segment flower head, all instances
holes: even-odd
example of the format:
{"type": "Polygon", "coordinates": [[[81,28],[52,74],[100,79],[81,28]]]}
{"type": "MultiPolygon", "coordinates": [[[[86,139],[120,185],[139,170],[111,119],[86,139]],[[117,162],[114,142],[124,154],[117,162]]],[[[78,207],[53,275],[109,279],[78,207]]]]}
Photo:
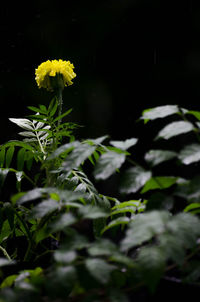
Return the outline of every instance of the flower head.
{"type": "Polygon", "coordinates": [[[76,75],[73,70],[74,69],[74,65],[69,62],[71,61],[64,61],[60,59],[61,60],[53,60],[51,61],[49,60],[45,62],[41,63],[35,71],[36,77],[35,77],[37,84],[39,88],[43,87],[50,91],[54,90],[56,85],[55,80],[56,78],[59,79],[57,85],[61,86],[60,85],[60,79],[62,80],[62,84],[64,89],[64,86],[68,86],[73,84],[72,79],[76,77],[76,75]]]}

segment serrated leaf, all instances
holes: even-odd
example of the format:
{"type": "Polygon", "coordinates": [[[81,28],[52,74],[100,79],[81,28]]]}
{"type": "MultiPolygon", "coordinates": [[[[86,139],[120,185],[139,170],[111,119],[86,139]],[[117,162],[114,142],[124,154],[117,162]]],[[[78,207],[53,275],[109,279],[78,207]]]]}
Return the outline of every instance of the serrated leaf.
{"type": "Polygon", "coordinates": [[[108,139],[108,135],[107,135],[94,139],[87,139],[85,142],[91,143],[95,145],[100,145],[107,137],[108,139]]]}
{"type": "Polygon", "coordinates": [[[121,153],[117,153],[112,151],[109,151],[101,155],[96,165],[94,172],[94,177],[97,179],[106,179],[116,172],[117,168],[118,170],[124,162],[126,157],[125,154],[121,153]]]}
{"type": "Polygon", "coordinates": [[[61,146],[54,151],[47,159],[47,160],[51,160],[59,156],[63,153],[69,150],[78,146],[79,146],[80,143],[76,141],[70,143],[68,143],[61,146]]]}
{"type": "Polygon", "coordinates": [[[62,167],[65,171],[69,171],[73,169],[78,168],[88,157],[92,155],[96,148],[97,147],[86,144],[80,144],[76,146],[67,157],[65,161],[63,162],[62,167]]]}
{"type": "Polygon", "coordinates": [[[101,232],[101,235],[106,231],[114,227],[121,225],[125,225],[129,223],[130,221],[131,220],[127,217],[123,216],[112,220],[107,226],[105,226],[101,232]]]}
{"type": "Polygon", "coordinates": [[[141,119],[148,120],[153,120],[159,118],[163,118],[165,117],[179,112],[179,109],[177,105],[166,105],[164,106],[160,106],[153,108],[147,109],[142,112],[142,116],[141,119]]]}
{"type": "Polygon", "coordinates": [[[136,138],[130,138],[132,139],[128,139],[124,141],[110,141],[110,144],[115,147],[123,150],[126,150],[133,146],[137,143],[138,139],[136,138]]]}
{"type": "Polygon", "coordinates": [[[159,190],[165,189],[170,187],[176,183],[178,179],[178,177],[172,177],[174,176],[168,177],[170,176],[164,177],[166,176],[161,176],[159,177],[153,177],[148,180],[143,188],[141,192],[142,194],[148,192],[150,190],[161,189],[159,190]]]}
{"type": "Polygon", "coordinates": [[[175,136],[182,134],[187,133],[193,130],[194,130],[194,125],[193,127],[192,123],[185,121],[176,121],[178,122],[173,122],[164,127],[158,134],[156,138],[155,139],[161,138],[165,139],[169,139],[175,136]]]}
{"type": "Polygon", "coordinates": [[[20,127],[26,130],[33,130],[32,122],[28,119],[22,118],[9,118],[10,121],[16,124],[20,127]]]}
{"type": "Polygon", "coordinates": [[[142,168],[142,167],[137,166],[135,167],[129,168],[124,174],[122,178],[120,189],[121,194],[122,193],[126,193],[128,194],[137,192],[150,178],[151,176],[151,171],[147,171],[142,168]]]}
{"type": "Polygon", "coordinates": [[[19,132],[18,134],[25,137],[36,137],[36,134],[34,132],[22,131],[24,132],[19,132]]]}
{"type": "Polygon", "coordinates": [[[88,258],[85,263],[86,263],[86,267],[92,276],[101,283],[104,284],[105,284],[109,281],[111,272],[116,268],[114,265],[109,264],[105,261],[102,259],[96,258],[90,259],[92,258],[88,258]]]}
{"type": "Polygon", "coordinates": [[[187,165],[200,160],[200,144],[193,144],[186,146],[180,153],[178,157],[183,163],[187,165]]]}
{"type": "Polygon", "coordinates": [[[155,166],[165,161],[167,161],[176,157],[177,155],[177,153],[173,151],[167,150],[151,150],[145,154],[145,159],[151,166],[155,166]]]}
{"type": "Polygon", "coordinates": [[[168,222],[169,218],[169,213],[166,211],[151,211],[151,212],[138,215],[136,215],[135,219],[131,221],[129,225],[128,230],[124,239],[122,240],[121,245],[121,249],[122,251],[126,251],[138,245],[140,245],[144,242],[149,240],[155,235],[161,234],[165,229],[165,224],[168,222]]]}
{"type": "Polygon", "coordinates": [[[63,118],[71,113],[72,109],[69,109],[68,111],[59,116],[55,118],[53,122],[56,123],[58,120],[63,119],[63,118]]]}

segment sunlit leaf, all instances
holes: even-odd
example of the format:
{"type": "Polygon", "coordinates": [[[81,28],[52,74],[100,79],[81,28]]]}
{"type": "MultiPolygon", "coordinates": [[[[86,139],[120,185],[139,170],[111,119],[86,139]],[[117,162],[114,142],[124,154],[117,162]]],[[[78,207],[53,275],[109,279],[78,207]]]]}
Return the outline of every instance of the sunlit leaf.
{"type": "Polygon", "coordinates": [[[149,152],[145,154],[145,159],[151,166],[155,166],[165,161],[167,161],[176,157],[177,155],[177,153],[173,151],[167,150],[150,150],[149,152]]]}
{"type": "Polygon", "coordinates": [[[192,123],[185,121],[176,121],[178,122],[173,122],[164,127],[158,134],[156,138],[156,139],[160,138],[169,139],[175,136],[182,134],[187,133],[193,130],[194,130],[194,125],[193,127],[192,123]]]}
{"type": "Polygon", "coordinates": [[[122,193],[126,193],[128,194],[137,192],[151,177],[151,171],[147,171],[142,168],[143,167],[135,166],[137,167],[128,168],[130,169],[126,170],[122,178],[120,189],[120,190],[122,193]]]}
{"type": "Polygon", "coordinates": [[[126,157],[125,158],[125,154],[121,153],[117,153],[112,151],[109,151],[101,155],[97,163],[94,171],[94,175],[96,179],[106,179],[116,172],[117,168],[118,170],[124,162],[126,157]]]}
{"type": "Polygon", "coordinates": [[[124,141],[110,141],[110,144],[117,148],[124,150],[126,150],[133,146],[137,143],[138,139],[136,138],[130,138],[132,139],[128,139],[124,141]]]}
{"type": "Polygon", "coordinates": [[[160,106],[153,108],[147,109],[142,112],[142,116],[141,119],[148,120],[153,120],[159,118],[163,118],[165,117],[179,112],[179,109],[177,105],[166,105],[164,106],[160,106]]]}
{"type": "Polygon", "coordinates": [[[193,144],[186,146],[180,153],[178,157],[183,163],[187,165],[200,160],[200,144],[193,144]]]}

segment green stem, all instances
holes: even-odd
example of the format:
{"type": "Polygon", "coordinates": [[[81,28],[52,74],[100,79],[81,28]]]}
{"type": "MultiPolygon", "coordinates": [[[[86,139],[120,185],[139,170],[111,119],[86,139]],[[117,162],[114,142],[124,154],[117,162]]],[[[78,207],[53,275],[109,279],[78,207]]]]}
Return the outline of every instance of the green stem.
{"type": "MultiPolygon", "coordinates": [[[[59,88],[57,91],[58,105],[58,115],[59,117],[62,113],[63,100],[62,97],[62,88],[59,88]]],[[[58,127],[61,123],[62,119],[59,119],[58,122],[58,127]]]]}
{"type": "Polygon", "coordinates": [[[0,249],[3,253],[6,258],[10,261],[12,260],[10,256],[8,254],[6,250],[1,246],[0,245],[0,249]]]}

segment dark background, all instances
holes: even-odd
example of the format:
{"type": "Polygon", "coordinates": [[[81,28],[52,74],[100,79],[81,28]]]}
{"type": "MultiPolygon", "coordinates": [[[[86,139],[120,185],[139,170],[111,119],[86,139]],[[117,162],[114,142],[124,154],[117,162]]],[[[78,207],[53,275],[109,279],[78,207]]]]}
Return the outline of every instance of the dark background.
{"type": "Polygon", "coordinates": [[[30,105],[48,104],[52,96],[43,89],[38,89],[34,77],[35,68],[42,62],[51,59],[57,59],[70,60],[74,65],[77,76],[74,80],[74,85],[65,89],[64,94],[65,109],[73,107],[72,120],[85,126],[76,134],[81,137],[95,137],[108,134],[114,139],[124,139],[136,136],[135,129],[135,121],[140,115],[142,110],[159,105],[176,104],[192,109],[200,109],[200,4],[191,0],[159,0],[90,0],[52,1],[40,0],[23,2],[15,1],[1,4],[0,29],[1,36],[0,59],[0,127],[1,131],[0,144],[16,135],[17,128],[8,121],[8,117],[25,117],[29,112],[26,107],[30,105]]]}

